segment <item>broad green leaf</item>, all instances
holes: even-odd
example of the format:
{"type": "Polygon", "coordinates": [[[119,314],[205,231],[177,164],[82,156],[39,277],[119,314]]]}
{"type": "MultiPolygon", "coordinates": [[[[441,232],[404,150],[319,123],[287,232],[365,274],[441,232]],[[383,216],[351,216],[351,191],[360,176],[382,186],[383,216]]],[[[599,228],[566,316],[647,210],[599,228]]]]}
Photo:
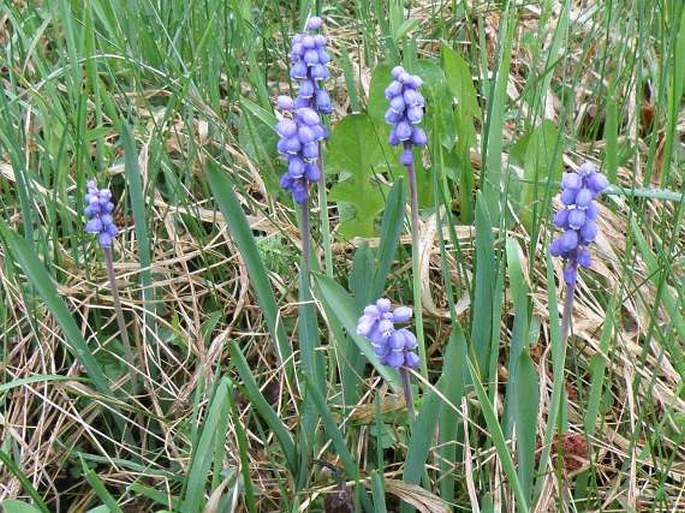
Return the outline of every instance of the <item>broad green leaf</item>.
{"type": "MultiPolygon", "coordinates": [[[[455,146],[455,129],[453,113],[453,99],[449,89],[447,79],[443,70],[436,62],[428,60],[418,60],[408,71],[419,76],[424,80],[420,90],[426,100],[426,111],[422,126],[428,131],[429,139],[429,145],[439,143],[450,150],[455,146]]],[[[426,198],[421,201],[422,205],[432,205],[432,201],[429,197],[433,190],[427,177],[423,180],[425,184],[421,183],[424,173],[420,173],[421,161],[417,161],[417,178],[419,189],[424,189],[423,194],[426,198]]]]}
{"type": "Polygon", "coordinates": [[[439,417],[439,413],[441,405],[439,394],[437,393],[436,388],[442,392],[444,384],[444,374],[435,388],[431,387],[427,394],[423,397],[421,409],[412,427],[411,440],[410,438],[405,464],[405,468],[403,477],[405,481],[418,484],[425,469],[428,454],[435,435],[435,430],[439,417]]]}
{"type": "Polygon", "coordinates": [[[21,501],[12,499],[2,500],[1,504],[3,513],[41,513],[41,510],[31,505],[21,501]]]}
{"type": "MultiPolygon", "coordinates": [[[[455,322],[453,327],[444,361],[443,374],[444,384],[442,389],[444,396],[451,404],[442,402],[439,414],[439,446],[438,450],[440,457],[439,462],[441,471],[445,473],[452,471],[459,463],[457,459],[458,428],[461,420],[459,414],[452,406],[459,407],[465,391],[466,380],[468,373],[466,367],[468,355],[467,343],[461,326],[455,322]]],[[[440,497],[447,502],[454,502],[456,484],[454,479],[441,479],[440,484],[440,497]]]]}
{"type": "Polygon", "coordinates": [[[475,221],[476,233],[476,258],[474,282],[471,334],[471,341],[477,358],[476,363],[484,381],[488,381],[489,366],[491,351],[491,331],[493,324],[498,322],[494,317],[494,299],[497,275],[497,261],[495,253],[492,221],[487,208],[484,195],[479,194],[476,206],[476,217],[475,221]]]}
{"type": "MultiPolygon", "coordinates": [[[[506,91],[509,78],[509,73],[512,56],[512,50],[516,24],[516,16],[510,11],[517,9],[507,3],[502,13],[499,36],[497,71],[488,90],[484,91],[487,96],[487,111],[483,133],[481,154],[483,162],[483,171],[481,175],[481,191],[491,218],[493,226],[499,226],[504,207],[501,203],[501,196],[503,172],[502,167],[502,155],[504,143],[503,131],[507,97],[506,91]]],[[[487,87],[489,81],[485,80],[483,87],[487,87]]]]}
{"type": "Polygon", "coordinates": [[[504,434],[511,437],[516,419],[516,411],[517,397],[521,392],[518,376],[521,353],[528,344],[530,307],[529,291],[524,278],[521,260],[521,251],[517,240],[513,238],[506,238],[506,252],[509,275],[509,283],[510,293],[514,306],[514,320],[511,332],[511,341],[509,354],[508,373],[504,414],[504,434]]]}
{"type": "Polygon", "coordinates": [[[368,110],[368,114],[372,119],[380,124],[385,123],[384,117],[388,106],[388,101],[385,97],[384,90],[392,82],[391,71],[393,66],[386,63],[381,63],[373,70],[369,89],[368,110]]]}
{"type": "MultiPolygon", "coordinates": [[[[104,505],[97,506],[87,511],[87,513],[110,513],[111,510],[107,506],[103,504],[104,505]]],[[[157,512],[155,513],[159,513],[161,512],[157,512]]]]}
{"type": "Polygon", "coordinates": [[[377,470],[373,470],[371,474],[373,485],[374,511],[377,513],[387,513],[387,507],[385,499],[386,492],[385,492],[382,473],[378,472],[377,470]]]}
{"type": "Polygon", "coordinates": [[[373,121],[367,114],[353,114],[343,119],[335,128],[330,138],[326,160],[326,171],[340,174],[340,181],[334,185],[329,194],[331,200],[347,203],[354,208],[353,218],[342,221],[339,228],[341,235],[348,238],[359,236],[372,237],[375,233],[375,221],[385,204],[382,188],[375,180],[375,173],[388,169],[379,140],[379,132],[373,121]]]}
{"type": "Polygon", "coordinates": [[[473,82],[471,70],[466,60],[460,55],[448,47],[444,45],[441,50],[442,64],[449,89],[452,94],[457,100],[457,109],[468,116],[480,118],[480,111],[477,100],[477,94],[473,82]]]}
{"type": "Polygon", "coordinates": [[[410,33],[418,29],[419,27],[419,23],[417,19],[411,18],[403,21],[403,23],[394,31],[393,38],[396,42],[400,41],[404,38],[410,33]]]}
{"type": "Polygon", "coordinates": [[[368,285],[373,282],[373,278],[375,273],[375,264],[372,249],[364,242],[355,252],[352,259],[352,267],[349,277],[349,288],[355,299],[356,306],[362,309],[380,296],[374,297],[374,289],[368,285]]]}

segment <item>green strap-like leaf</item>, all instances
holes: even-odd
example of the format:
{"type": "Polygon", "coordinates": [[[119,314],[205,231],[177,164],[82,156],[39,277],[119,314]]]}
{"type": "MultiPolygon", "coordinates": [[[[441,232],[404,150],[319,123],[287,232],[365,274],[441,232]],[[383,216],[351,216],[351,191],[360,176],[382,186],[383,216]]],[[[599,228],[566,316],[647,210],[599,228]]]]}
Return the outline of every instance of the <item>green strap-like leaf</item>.
{"type": "Polygon", "coordinates": [[[290,469],[295,476],[298,472],[298,465],[297,450],[294,442],[288,430],[276,413],[266,400],[260,391],[255,381],[250,367],[239,347],[234,343],[230,343],[231,362],[236,368],[242,380],[245,394],[253,406],[271,429],[276,437],[284,453],[290,469]]]}
{"type": "Polygon", "coordinates": [[[209,407],[207,415],[202,424],[202,433],[194,450],[188,474],[188,482],[182,510],[189,513],[200,511],[203,504],[206,484],[211,465],[214,458],[216,447],[225,443],[226,431],[222,427],[227,419],[230,406],[228,398],[230,391],[230,382],[228,378],[222,378],[217,387],[216,392],[209,407]]]}
{"type": "Polygon", "coordinates": [[[213,194],[228,226],[230,232],[246,265],[251,282],[265,317],[268,329],[276,342],[277,353],[282,361],[288,361],[293,353],[282,326],[278,323],[278,313],[277,304],[269,281],[268,276],[252,234],[250,227],[240,204],[227,177],[210,160],[207,170],[208,181],[213,194]]]}

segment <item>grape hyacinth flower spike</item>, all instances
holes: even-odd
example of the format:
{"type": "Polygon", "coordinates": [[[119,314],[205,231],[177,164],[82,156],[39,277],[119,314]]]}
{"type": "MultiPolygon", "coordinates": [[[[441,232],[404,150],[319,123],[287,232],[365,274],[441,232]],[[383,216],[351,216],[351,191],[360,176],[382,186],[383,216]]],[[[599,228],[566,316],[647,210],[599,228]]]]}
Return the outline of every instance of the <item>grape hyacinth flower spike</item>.
{"type": "Polygon", "coordinates": [[[312,109],[308,107],[296,107],[294,102],[289,96],[279,96],[277,102],[278,107],[284,112],[291,112],[291,117],[280,120],[275,128],[280,138],[277,145],[277,150],[287,161],[287,170],[282,176],[280,181],[281,187],[291,192],[295,202],[301,205],[306,205],[308,198],[309,184],[318,181],[320,172],[317,162],[320,154],[319,142],[325,137],[326,132],[321,122],[320,116],[312,109]]]}
{"type": "Polygon", "coordinates": [[[564,206],[555,214],[553,222],[556,227],[562,229],[563,233],[554,239],[550,245],[549,250],[552,256],[563,258],[565,263],[563,274],[565,283],[569,286],[566,293],[562,323],[562,338],[566,340],[570,327],[570,320],[576,281],[579,267],[591,267],[591,257],[589,246],[595,239],[598,233],[597,221],[599,210],[595,201],[599,196],[609,185],[607,178],[591,163],[584,163],[574,172],[567,172],[562,176],[560,200],[564,206]]]}
{"type": "Polygon", "coordinates": [[[427,143],[427,136],[425,130],[417,125],[423,120],[425,105],[425,100],[419,90],[424,81],[418,76],[409,74],[400,66],[396,66],[391,71],[392,81],[385,90],[385,96],[390,103],[384,117],[386,122],[392,126],[388,142],[393,146],[402,144],[401,164],[406,167],[410,191],[411,213],[412,261],[413,285],[413,297],[416,310],[416,328],[418,341],[422,377],[427,378],[426,352],[423,337],[423,329],[420,272],[419,253],[419,215],[417,181],[414,160],[414,147],[424,147],[427,143]]]}
{"type": "Polygon", "coordinates": [[[382,298],[366,307],[357,324],[357,334],[363,336],[372,344],[375,354],[379,357],[381,364],[399,370],[403,383],[405,399],[410,417],[413,419],[414,413],[408,369],[417,369],[420,364],[420,358],[415,352],[418,345],[417,340],[413,333],[406,328],[396,328],[394,323],[406,323],[412,318],[412,308],[401,306],[392,311],[390,299],[382,298]]]}
{"type": "Polygon", "coordinates": [[[118,234],[118,230],[113,220],[112,215],[114,208],[111,191],[107,188],[99,189],[93,179],[87,183],[87,193],[85,196],[85,201],[86,205],[84,211],[87,221],[85,232],[97,235],[99,243],[103,248],[111,247],[112,241],[118,234]]]}
{"type": "Polygon", "coordinates": [[[128,361],[133,361],[127,329],[124,319],[120,298],[116,284],[116,277],[113,264],[112,243],[119,231],[115,224],[112,216],[114,209],[111,192],[108,188],[99,189],[95,181],[90,179],[87,184],[87,192],[85,196],[85,204],[84,213],[87,220],[85,231],[98,237],[98,242],[102,249],[112,292],[113,301],[119,328],[126,355],[128,361]]]}
{"type": "Polygon", "coordinates": [[[292,36],[290,57],[291,61],[290,77],[298,83],[298,93],[294,101],[295,107],[308,107],[321,114],[329,114],[333,111],[329,93],[323,88],[323,83],[331,77],[327,66],[331,59],[325,48],[326,37],[319,33],[323,25],[322,18],[315,16],[310,18],[306,25],[304,33],[292,36]]]}
{"type": "Polygon", "coordinates": [[[590,267],[591,261],[589,246],[596,238],[598,231],[596,221],[598,214],[598,209],[595,200],[608,186],[608,181],[604,175],[598,172],[592,164],[586,162],[575,172],[567,172],[563,174],[560,199],[564,207],[557,212],[553,221],[554,225],[563,230],[562,234],[554,239],[550,245],[550,253],[554,256],[560,256],[565,260],[564,279],[568,285],[572,285],[576,282],[578,267],[590,267]]]}
{"type": "MultiPolygon", "coordinates": [[[[303,33],[294,35],[291,41],[290,60],[290,77],[294,82],[298,93],[292,103],[295,109],[305,107],[310,108],[321,116],[331,114],[333,109],[330,97],[324,86],[325,82],[329,80],[330,74],[328,68],[331,58],[326,49],[326,38],[321,32],[323,28],[323,20],[317,16],[313,16],[307,22],[303,33]]],[[[319,155],[314,162],[318,169],[318,177],[319,187],[318,191],[320,212],[324,213],[328,212],[328,204],[321,152],[321,144],[324,139],[328,139],[329,134],[325,125],[321,122],[322,136],[317,142],[319,149],[319,155]]],[[[330,222],[327,215],[320,215],[322,243],[325,259],[325,268],[331,278],[333,268],[330,231],[330,222]]],[[[290,185],[290,181],[286,179],[284,185],[287,189],[290,185]]],[[[297,186],[299,196],[301,187],[297,186]]]]}
{"type": "Polygon", "coordinates": [[[385,114],[385,121],[392,126],[389,138],[389,143],[394,146],[402,144],[403,150],[401,161],[405,167],[413,166],[413,147],[427,145],[427,137],[425,131],[417,125],[423,120],[425,100],[419,90],[424,81],[419,76],[408,74],[402,66],[397,66],[390,72],[393,80],[385,90],[385,96],[389,102],[389,107],[385,114]]]}

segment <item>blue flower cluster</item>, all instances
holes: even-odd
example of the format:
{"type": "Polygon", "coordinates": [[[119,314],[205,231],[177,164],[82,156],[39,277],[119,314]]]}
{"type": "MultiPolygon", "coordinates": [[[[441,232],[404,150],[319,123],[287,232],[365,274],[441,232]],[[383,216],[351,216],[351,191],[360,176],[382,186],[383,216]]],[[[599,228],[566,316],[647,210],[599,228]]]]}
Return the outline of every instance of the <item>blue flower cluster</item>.
{"type": "Polygon", "coordinates": [[[95,181],[93,179],[87,183],[87,193],[85,196],[85,206],[84,212],[88,221],[84,230],[88,233],[99,235],[99,244],[104,248],[111,247],[113,238],[119,233],[111,215],[114,210],[114,205],[111,200],[112,196],[111,192],[108,188],[99,189],[95,181]]]}
{"type": "Polygon", "coordinates": [[[404,366],[414,369],[420,365],[420,360],[415,351],[417,347],[417,340],[414,334],[406,328],[396,329],[393,323],[401,323],[408,322],[412,315],[412,308],[401,306],[391,311],[391,302],[385,298],[381,298],[374,304],[367,306],[358,321],[357,328],[357,334],[364,336],[373,346],[375,354],[379,357],[382,364],[396,369],[404,366]]]}
{"type": "Polygon", "coordinates": [[[275,128],[280,137],[277,147],[279,153],[286,157],[288,170],[281,176],[280,185],[285,189],[291,191],[294,201],[303,205],[307,200],[309,183],[318,181],[320,172],[317,162],[320,152],[319,143],[326,135],[326,131],[318,114],[312,109],[308,107],[302,107],[296,108],[292,99],[286,96],[279,96],[278,105],[282,110],[292,112],[292,118],[280,120],[275,128]]]}
{"type": "Polygon", "coordinates": [[[288,96],[278,96],[277,105],[282,111],[292,112],[292,119],[284,119],[278,122],[276,130],[280,137],[277,148],[279,152],[287,158],[288,171],[281,176],[280,186],[291,192],[296,203],[303,204],[307,201],[309,183],[318,181],[321,173],[319,167],[320,141],[328,137],[328,132],[321,119],[319,114],[328,114],[333,110],[329,95],[322,86],[322,82],[331,77],[326,65],[331,59],[325,48],[326,38],[317,32],[322,28],[322,20],[318,17],[311,17],[307,23],[305,33],[295,35],[292,39],[290,77],[299,83],[298,94],[294,100],[288,96]]]}
{"type": "Polygon", "coordinates": [[[555,214],[553,221],[554,225],[564,230],[562,234],[554,239],[550,245],[550,253],[554,256],[560,256],[566,260],[566,266],[564,270],[564,281],[570,285],[576,283],[578,266],[585,267],[591,267],[591,257],[588,247],[596,238],[598,231],[596,221],[598,214],[598,208],[594,200],[608,187],[609,183],[606,177],[597,171],[596,167],[590,163],[585,163],[575,172],[568,172],[564,173],[561,184],[562,188],[560,199],[565,206],[555,214]]]}
{"type": "Polygon", "coordinates": [[[394,146],[403,143],[403,151],[401,159],[403,166],[409,166],[413,164],[413,158],[412,145],[423,146],[427,144],[427,137],[425,131],[417,126],[423,119],[425,102],[424,98],[418,90],[424,82],[420,77],[407,73],[402,66],[397,66],[392,69],[391,73],[393,80],[385,90],[385,96],[389,101],[389,107],[385,114],[386,123],[393,125],[389,138],[389,143],[394,146]]]}
{"type": "Polygon", "coordinates": [[[290,77],[299,83],[299,88],[295,103],[295,108],[308,107],[321,114],[330,114],[332,110],[331,100],[327,91],[322,87],[322,83],[331,77],[326,65],[332,60],[325,49],[326,38],[318,32],[323,24],[321,18],[316,16],[309,19],[304,34],[297,34],[292,38],[290,55],[291,61],[290,77]]]}

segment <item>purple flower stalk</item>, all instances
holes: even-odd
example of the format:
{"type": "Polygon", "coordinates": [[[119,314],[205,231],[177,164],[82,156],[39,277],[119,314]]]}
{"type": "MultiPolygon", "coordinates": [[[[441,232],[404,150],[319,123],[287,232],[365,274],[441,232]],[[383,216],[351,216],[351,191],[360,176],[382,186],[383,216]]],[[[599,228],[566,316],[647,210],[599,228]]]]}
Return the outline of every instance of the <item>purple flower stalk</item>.
{"type": "Polygon", "coordinates": [[[402,144],[403,149],[401,157],[402,165],[406,166],[410,191],[411,213],[412,262],[414,304],[416,308],[416,330],[419,342],[419,349],[421,372],[424,378],[428,378],[426,353],[423,338],[423,329],[419,258],[419,212],[417,183],[413,152],[414,145],[421,147],[427,145],[427,136],[425,131],[418,126],[424,117],[425,100],[419,90],[424,82],[420,77],[407,73],[402,66],[396,66],[391,71],[392,81],[385,90],[385,95],[389,102],[388,109],[385,114],[385,119],[392,127],[389,137],[389,143],[394,146],[402,144]]]}
{"type": "Polygon", "coordinates": [[[277,102],[278,107],[284,111],[293,113],[291,119],[285,118],[278,122],[276,130],[281,138],[277,145],[278,152],[286,158],[288,169],[282,176],[280,182],[281,186],[292,193],[294,201],[302,205],[307,204],[309,184],[318,181],[320,174],[318,163],[320,152],[319,142],[326,136],[326,131],[321,122],[320,117],[314,110],[308,107],[295,107],[295,103],[289,96],[279,96],[277,102]]]}
{"type": "Polygon", "coordinates": [[[110,248],[113,238],[119,233],[111,215],[114,210],[114,205],[111,200],[112,196],[111,192],[108,188],[99,189],[93,179],[87,183],[87,193],[85,197],[86,206],[84,210],[85,215],[88,221],[85,227],[85,232],[98,235],[99,244],[104,248],[110,248]]]}
{"type": "Polygon", "coordinates": [[[412,308],[401,306],[391,311],[391,302],[385,298],[381,298],[374,304],[367,306],[358,321],[357,328],[357,334],[361,335],[371,342],[375,353],[380,358],[381,364],[397,369],[403,366],[414,369],[418,367],[420,363],[419,358],[415,352],[418,344],[415,335],[405,328],[396,329],[393,323],[406,323],[412,318],[412,308]]]}
{"type": "Polygon", "coordinates": [[[87,192],[85,196],[85,206],[84,211],[87,221],[84,231],[98,236],[98,241],[102,249],[112,292],[113,301],[120,333],[122,339],[127,360],[133,362],[132,355],[126,324],[123,316],[123,312],[116,282],[116,277],[113,264],[112,247],[113,238],[118,234],[118,229],[114,223],[112,215],[114,208],[111,191],[107,188],[99,189],[95,181],[90,179],[87,184],[87,192]]]}
{"type": "Polygon", "coordinates": [[[325,49],[326,39],[319,31],[323,25],[322,18],[315,16],[310,18],[305,28],[305,32],[292,37],[290,54],[291,62],[290,77],[299,84],[297,96],[294,103],[296,108],[303,107],[308,107],[321,114],[329,114],[333,111],[329,94],[323,87],[323,83],[331,77],[327,65],[331,59],[325,49]]]}
{"type": "Polygon", "coordinates": [[[590,163],[585,163],[575,172],[567,172],[563,175],[560,199],[564,207],[555,214],[553,221],[554,225],[562,229],[563,233],[554,239],[550,245],[549,249],[552,256],[560,256],[565,260],[564,281],[569,285],[576,284],[578,267],[591,267],[591,255],[588,247],[596,238],[598,231],[596,221],[598,214],[598,208],[594,200],[608,187],[609,183],[605,176],[597,171],[596,167],[590,163]]]}
{"type": "Polygon", "coordinates": [[[413,146],[423,146],[427,144],[427,137],[425,131],[416,125],[423,120],[425,102],[424,98],[418,90],[424,82],[420,77],[407,73],[402,66],[397,66],[392,69],[391,73],[393,80],[385,90],[385,95],[389,102],[389,107],[385,114],[385,121],[393,126],[389,138],[389,143],[394,146],[402,143],[404,148],[401,158],[402,164],[407,167],[413,165],[413,146]]]}

